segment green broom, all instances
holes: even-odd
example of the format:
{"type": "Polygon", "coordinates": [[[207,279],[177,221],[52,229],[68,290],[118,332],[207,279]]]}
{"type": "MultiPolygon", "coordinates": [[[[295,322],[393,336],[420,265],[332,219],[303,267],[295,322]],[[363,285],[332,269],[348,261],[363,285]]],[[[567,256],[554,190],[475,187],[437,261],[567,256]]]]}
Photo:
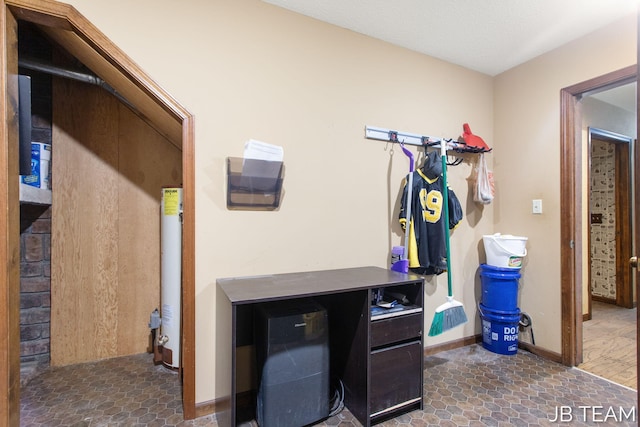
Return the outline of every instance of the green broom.
{"type": "Polygon", "coordinates": [[[437,307],[434,316],[428,336],[435,336],[455,327],[463,324],[467,322],[467,317],[463,305],[459,302],[453,299],[452,281],[450,255],[449,209],[447,184],[446,141],[440,141],[441,151],[443,187],[444,222],[448,287],[448,291],[447,302],[437,307]]]}

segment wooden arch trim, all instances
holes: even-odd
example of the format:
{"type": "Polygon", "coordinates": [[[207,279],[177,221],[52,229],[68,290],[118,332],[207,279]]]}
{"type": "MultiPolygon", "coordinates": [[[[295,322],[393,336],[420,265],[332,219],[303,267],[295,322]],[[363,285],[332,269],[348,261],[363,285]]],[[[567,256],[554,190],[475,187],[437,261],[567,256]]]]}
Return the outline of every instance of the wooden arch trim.
{"type": "Polygon", "coordinates": [[[150,78],[123,52],[72,6],[48,0],[7,0],[6,3],[16,19],[27,21],[37,24],[42,31],[105,81],[127,100],[140,117],[180,149],[182,142],[182,122],[190,115],[178,103],[150,78]]]}
{"type": "MultiPolygon", "coordinates": [[[[183,220],[182,295],[182,344],[183,410],[185,419],[196,418],[195,389],[195,196],[194,117],[138,67],[130,58],[72,6],[51,0],[0,0],[3,4],[1,16],[3,23],[14,19],[27,21],[38,25],[40,29],[104,80],[129,102],[134,112],[182,151],[183,220]]],[[[19,292],[19,277],[16,273],[18,263],[11,254],[17,251],[12,246],[19,243],[19,229],[12,230],[15,219],[10,219],[8,206],[18,206],[18,180],[11,180],[11,161],[6,154],[11,152],[8,141],[12,139],[11,118],[10,95],[7,88],[9,76],[7,56],[17,55],[17,46],[7,46],[6,29],[0,32],[3,41],[0,73],[5,121],[0,130],[0,167],[10,172],[0,177],[0,182],[7,191],[0,210],[0,232],[4,233],[6,244],[0,245],[0,273],[5,279],[6,289],[0,285],[0,312],[2,316],[0,323],[0,369],[8,368],[0,379],[2,397],[0,401],[0,424],[16,426],[19,421],[19,346],[15,346],[15,335],[19,335],[19,311],[12,309],[9,296],[19,292]]],[[[17,160],[14,171],[17,175],[17,160]]]]}
{"type": "Polygon", "coordinates": [[[635,81],[637,74],[637,66],[634,65],[561,89],[560,95],[561,129],[560,143],[561,157],[560,173],[561,227],[561,327],[562,363],[568,366],[574,366],[582,362],[582,253],[581,230],[584,225],[582,221],[581,155],[582,151],[581,130],[582,122],[577,103],[582,96],[591,92],[635,81]]]}

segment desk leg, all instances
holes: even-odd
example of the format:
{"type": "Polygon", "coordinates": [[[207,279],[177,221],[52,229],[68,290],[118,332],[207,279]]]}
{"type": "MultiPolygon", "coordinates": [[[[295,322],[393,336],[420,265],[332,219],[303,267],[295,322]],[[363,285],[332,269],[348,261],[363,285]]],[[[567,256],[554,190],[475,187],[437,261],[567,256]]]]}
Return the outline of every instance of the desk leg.
{"type": "Polygon", "coordinates": [[[219,302],[217,309],[216,345],[219,350],[219,355],[223,356],[223,352],[230,350],[230,357],[217,357],[216,360],[216,388],[222,396],[217,399],[216,404],[216,416],[219,427],[231,427],[236,425],[236,314],[236,308],[220,290],[218,294],[219,302]],[[230,380],[224,380],[230,372],[230,380]]]}

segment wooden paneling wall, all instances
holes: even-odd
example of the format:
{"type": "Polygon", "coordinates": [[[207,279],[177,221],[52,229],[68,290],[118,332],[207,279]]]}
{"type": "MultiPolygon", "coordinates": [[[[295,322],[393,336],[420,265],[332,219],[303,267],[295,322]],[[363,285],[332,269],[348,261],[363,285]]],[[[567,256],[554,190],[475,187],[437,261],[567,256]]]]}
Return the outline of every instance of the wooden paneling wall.
{"type": "Polygon", "coordinates": [[[180,185],[182,152],[111,95],[100,88],[73,81],[54,78],[53,97],[52,184],[53,188],[51,274],[51,366],[59,366],[145,352],[149,346],[148,316],[159,305],[160,291],[160,207],[161,186],[180,185]]]}

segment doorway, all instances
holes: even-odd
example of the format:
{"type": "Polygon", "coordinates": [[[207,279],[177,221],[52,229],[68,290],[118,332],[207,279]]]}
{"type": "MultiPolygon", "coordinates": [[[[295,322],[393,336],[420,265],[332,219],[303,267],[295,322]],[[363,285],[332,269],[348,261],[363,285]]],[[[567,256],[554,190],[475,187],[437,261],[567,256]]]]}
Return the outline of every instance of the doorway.
{"type": "MultiPolygon", "coordinates": [[[[5,120],[0,141],[0,170],[6,171],[0,178],[2,205],[6,207],[18,207],[17,140],[17,86],[14,77],[17,73],[17,20],[30,22],[39,27],[44,33],[113,87],[136,108],[137,112],[146,122],[182,150],[183,222],[183,261],[182,314],[183,318],[182,339],[183,411],[185,419],[196,418],[195,395],[195,245],[194,154],[194,121],[192,116],[151,79],[116,46],[71,6],[47,0],[11,0],[1,2],[0,18],[3,22],[2,43],[0,93],[5,120]]],[[[0,425],[19,425],[20,364],[19,345],[19,261],[19,208],[0,209],[0,234],[6,238],[0,249],[0,270],[3,277],[0,298],[0,312],[8,313],[0,319],[0,373],[0,425]]]]}
{"type": "Polygon", "coordinates": [[[562,362],[569,366],[576,366],[583,361],[583,319],[584,285],[588,279],[588,258],[587,208],[586,184],[584,178],[586,171],[585,164],[588,157],[582,134],[582,108],[580,101],[585,96],[636,81],[637,67],[635,65],[565,88],[561,90],[561,240],[562,347],[562,362]]]}
{"type": "MultiPolygon", "coordinates": [[[[586,217],[587,231],[587,263],[588,273],[583,292],[583,358],[578,368],[631,388],[637,388],[636,345],[636,314],[634,295],[628,260],[631,253],[631,172],[632,168],[630,152],[634,137],[589,126],[585,131],[588,160],[587,174],[588,210],[586,217]]],[[[597,123],[630,135],[636,135],[635,83],[617,87],[582,99],[583,122],[590,124],[597,123]]]]}
{"type": "MultiPolygon", "coordinates": [[[[588,239],[589,269],[586,294],[587,299],[586,312],[583,314],[586,320],[592,317],[592,301],[597,301],[633,309],[635,302],[631,275],[627,261],[631,255],[631,160],[630,151],[634,138],[623,134],[588,126],[587,133],[587,141],[589,157],[588,184],[589,194],[587,219],[589,231],[588,239]]],[[[614,116],[620,123],[621,128],[634,135],[636,110],[621,110],[614,116]]],[[[619,108],[596,100],[600,104],[593,109],[582,108],[585,112],[589,111],[619,108]]],[[[634,83],[613,89],[634,94],[636,89],[634,83]]],[[[592,97],[586,97],[583,102],[592,101],[592,97]]],[[[635,108],[635,96],[632,103],[635,108]]],[[[611,119],[610,126],[615,126],[611,119]]]]}

